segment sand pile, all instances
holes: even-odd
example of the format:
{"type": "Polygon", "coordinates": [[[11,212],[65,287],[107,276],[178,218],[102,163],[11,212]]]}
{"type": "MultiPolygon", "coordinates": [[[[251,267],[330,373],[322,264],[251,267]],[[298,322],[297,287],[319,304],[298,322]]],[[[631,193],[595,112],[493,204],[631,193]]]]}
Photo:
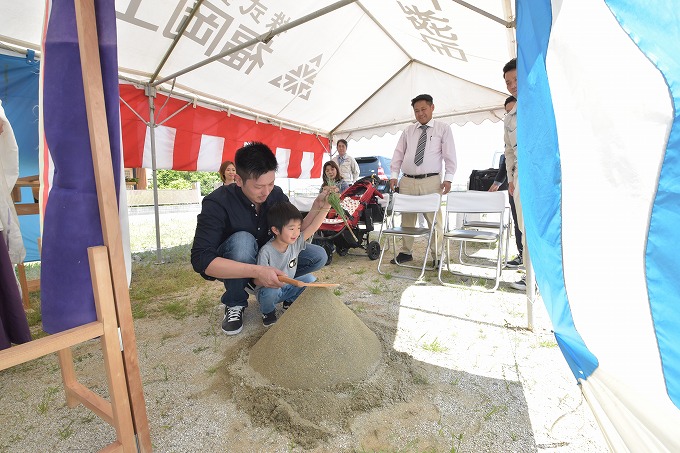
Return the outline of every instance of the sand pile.
{"type": "Polygon", "coordinates": [[[368,378],[376,369],[380,362],[382,351],[379,339],[330,289],[308,287],[296,301],[260,339],[251,349],[249,362],[251,367],[272,383],[291,389],[325,388],[339,384],[357,382],[368,378]]]}

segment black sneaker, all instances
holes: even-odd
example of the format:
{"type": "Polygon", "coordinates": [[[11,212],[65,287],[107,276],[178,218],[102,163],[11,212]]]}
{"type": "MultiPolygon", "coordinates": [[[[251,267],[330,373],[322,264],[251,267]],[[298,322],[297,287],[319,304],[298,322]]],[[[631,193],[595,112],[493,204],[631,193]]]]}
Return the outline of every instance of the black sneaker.
{"type": "Polygon", "coordinates": [[[262,314],[263,324],[266,328],[276,323],[277,319],[276,313],[275,310],[269,313],[262,314]]]}
{"type": "Polygon", "coordinates": [[[513,289],[520,291],[526,291],[526,276],[523,276],[519,281],[511,283],[510,284],[509,286],[513,289]]]}
{"type": "Polygon", "coordinates": [[[232,307],[227,307],[225,311],[225,315],[222,324],[222,331],[228,335],[235,335],[241,332],[243,325],[243,312],[246,308],[243,306],[236,306],[232,307]]]}
{"type": "Polygon", "coordinates": [[[514,269],[517,268],[523,264],[523,262],[522,255],[517,255],[516,257],[506,263],[506,267],[510,269],[514,269]]]}
{"type": "Polygon", "coordinates": [[[282,306],[283,310],[287,310],[293,303],[293,301],[287,300],[283,302],[282,306]]]}

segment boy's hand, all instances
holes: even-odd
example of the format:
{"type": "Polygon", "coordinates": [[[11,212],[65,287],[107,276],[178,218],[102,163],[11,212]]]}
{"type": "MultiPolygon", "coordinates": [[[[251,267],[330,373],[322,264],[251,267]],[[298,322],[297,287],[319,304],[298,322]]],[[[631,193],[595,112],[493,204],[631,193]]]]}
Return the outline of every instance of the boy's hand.
{"type": "Polygon", "coordinates": [[[278,275],[286,275],[279,269],[274,267],[268,266],[258,266],[257,275],[254,279],[255,284],[258,286],[262,286],[272,288],[281,288],[284,284],[278,280],[278,275]]]}
{"type": "Polygon", "coordinates": [[[324,186],[322,190],[316,199],[314,203],[317,209],[322,209],[329,208],[330,204],[328,201],[328,197],[330,193],[338,193],[338,188],[334,185],[330,186],[324,186]]]}

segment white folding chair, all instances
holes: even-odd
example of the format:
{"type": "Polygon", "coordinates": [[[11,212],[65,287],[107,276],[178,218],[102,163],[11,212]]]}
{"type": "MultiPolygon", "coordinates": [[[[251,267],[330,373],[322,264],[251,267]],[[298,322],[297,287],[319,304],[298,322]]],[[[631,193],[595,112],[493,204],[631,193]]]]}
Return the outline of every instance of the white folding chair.
{"type": "MultiPolygon", "coordinates": [[[[396,260],[396,237],[428,238],[422,265],[418,266],[404,263],[396,265],[421,270],[420,275],[416,278],[403,274],[391,274],[396,277],[419,280],[423,277],[425,270],[437,270],[434,266],[428,268],[427,263],[431,244],[439,245],[435,227],[436,221],[436,213],[441,209],[441,195],[436,193],[425,195],[410,195],[394,193],[390,201],[391,212],[384,217],[378,241],[382,244],[382,239],[384,235],[387,241],[391,241],[391,247],[396,260]],[[410,227],[404,227],[397,224],[396,219],[403,213],[433,213],[433,222],[428,228],[410,227]]],[[[383,275],[387,272],[381,271],[381,266],[385,252],[388,247],[382,246],[380,258],[378,264],[378,272],[383,275]]],[[[435,248],[434,264],[437,260],[437,253],[435,248]]]]}
{"type": "MultiPolygon", "coordinates": [[[[505,247],[502,264],[505,269],[509,256],[510,235],[512,230],[512,218],[509,197],[507,191],[498,191],[504,194],[505,202],[505,210],[503,214],[503,226],[505,233],[505,240],[504,238],[505,247]]],[[[462,229],[485,230],[498,231],[498,222],[494,221],[484,220],[479,219],[477,215],[473,217],[467,213],[462,215],[462,229]]],[[[462,254],[466,257],[471,258],[467,253],[465,247],[462,254]]]]}
{"type": "Polygon", "coordinates": [[[442,270],[445,264],[448,272],[462,277],[491,279],[490,275],[459,271],[451,269],[451,242],[460,242],[458,264],[462,268],[473,267],[495,269],[494,286],[488,291],[495,291],[499,284],[503,263],[503,245],[505,224],[503,215],[506,207],[505,200],[507,196],[502,192],[466,191],[468,192],[452,192],[447,195],[442,257],[438,273],[438,279],[444,286],[460,286],[442,281],[442,270]],[[497,243],[496,259],[467,255],[476,258],[477,262],[467,262],[463,260],[465,246],[469,242],[493,244],[497,243]],[[485,231],[468,227],[456,228],[457,214],[498,214],[490,217],[484,228],[492,231],[485,231]]]}

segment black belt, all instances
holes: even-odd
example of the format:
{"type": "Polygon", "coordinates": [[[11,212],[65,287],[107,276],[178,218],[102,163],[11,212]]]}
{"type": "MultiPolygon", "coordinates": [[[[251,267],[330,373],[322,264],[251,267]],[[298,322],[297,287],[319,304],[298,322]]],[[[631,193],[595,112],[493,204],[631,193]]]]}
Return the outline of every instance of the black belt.
{"type": "Polygon", "coordinates": [[[421,179],[429,177],[436,176],[440,175],[440,173],[427,173],[429,174],[411,175],[407,174],[403,174],[404,178],[405,177],[416,179],[421,179]]]}

